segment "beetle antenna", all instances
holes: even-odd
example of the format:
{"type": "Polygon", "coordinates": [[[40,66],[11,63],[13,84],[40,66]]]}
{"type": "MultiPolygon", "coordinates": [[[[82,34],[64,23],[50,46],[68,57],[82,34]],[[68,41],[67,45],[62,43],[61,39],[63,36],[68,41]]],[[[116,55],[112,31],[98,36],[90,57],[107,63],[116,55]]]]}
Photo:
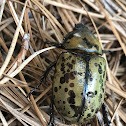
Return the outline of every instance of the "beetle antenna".
{"type": "Polygon", "coordinates": [[[46,71],[45,72],[42,76],[38,85],[28,94],[27,98],[29,98],[32,93],[39,88],[42,83],[44,79],[46,79],[47,76],[52,67],[54,67],[56,64],[56,62],[54,62],[49,66],[48,66],[46,71]]]}
{"type": "Polygon", "coordinates": [[[107,53],[111,53],[113,51],[103,50],[102,49],[102,54],[107,53]]]}
{"type": "Polygon", "coordinates": [[[104,103],[103,102],[102,107],[103,114],[104,122],[105,126],[111,126],[111,122],[109,118],[108,119],[109,115],[107,109],[104,103]]]}

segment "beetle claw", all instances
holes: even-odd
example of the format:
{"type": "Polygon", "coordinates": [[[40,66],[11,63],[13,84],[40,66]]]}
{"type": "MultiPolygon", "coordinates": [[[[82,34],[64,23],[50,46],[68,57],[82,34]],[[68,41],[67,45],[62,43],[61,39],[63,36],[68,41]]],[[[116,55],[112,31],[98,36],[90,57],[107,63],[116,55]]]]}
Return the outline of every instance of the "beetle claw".
{"type": "Polygon", "coordinates": [[[48,126],[55,126],[55,123],[53,122],[49,122],[48,126]]]}

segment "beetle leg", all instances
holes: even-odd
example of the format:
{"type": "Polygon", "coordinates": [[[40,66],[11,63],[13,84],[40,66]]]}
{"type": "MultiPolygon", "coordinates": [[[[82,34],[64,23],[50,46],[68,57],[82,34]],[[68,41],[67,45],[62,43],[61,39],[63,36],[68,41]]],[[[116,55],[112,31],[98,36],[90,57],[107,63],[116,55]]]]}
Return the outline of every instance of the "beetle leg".
{"type": "Polygon", "coordinates": [[[110,54],[108,53],[112,53],[112,51],[106,50],[102,50],[102,54],[106,53],[110,54]]]}
{"type": "Polygon", "coordinates": [[[55,47],[63,49],[65,48],[62,43],[52,42],[44,42],[44,44],[49,44],[53,46],[57,46],[55,47]]]}
{"type": "Polygon", "coordinates": [[[48,124],[48,126],[55,126],[54,119],[54,112],[53,114],[54,110],[53,104],[54,106],[53,94],[51,98],[50,111],[50,120],[48,124]]]}
{"type": "Polygon", "coordinates": [[[48,67],[47,68],[47,69],[43,75],[42,76],[38,85],[28,94],[27,98],[29,98],[32,93],[39,88],[39,87],[42,83],[42,82],[47,76],[52,67],[56,65],[56,62],[54,62],[48,67]]]}
{"type": "Polygon", "coordinates": [[[108,119],[108,115],[109,117],[107,109],[104,103],[103,102],[102,107],[103,114],[104,122],[105,126],[110,126],[111,121],[108,119]]]}

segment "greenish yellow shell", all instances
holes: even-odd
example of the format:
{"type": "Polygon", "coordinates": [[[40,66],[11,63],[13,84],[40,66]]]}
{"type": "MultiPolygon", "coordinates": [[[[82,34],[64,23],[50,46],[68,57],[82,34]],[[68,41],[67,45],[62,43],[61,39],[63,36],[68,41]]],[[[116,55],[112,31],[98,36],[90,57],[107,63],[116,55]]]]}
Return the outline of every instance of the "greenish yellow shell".
{"type": "Polygon", "coordinates": [[[57,110],[66,121],[67,122],[73,124],[73,123],[82,124],[91,119],[98,111],[104,100],[104,92],[106,76],[106,64],[105,59],[97,55],[86,55],[81,56],[68,52],[66,53],[62,53],[59,57],[56,65],[56,69],[53,84],[53,89],[54,103],[57,110]]]}

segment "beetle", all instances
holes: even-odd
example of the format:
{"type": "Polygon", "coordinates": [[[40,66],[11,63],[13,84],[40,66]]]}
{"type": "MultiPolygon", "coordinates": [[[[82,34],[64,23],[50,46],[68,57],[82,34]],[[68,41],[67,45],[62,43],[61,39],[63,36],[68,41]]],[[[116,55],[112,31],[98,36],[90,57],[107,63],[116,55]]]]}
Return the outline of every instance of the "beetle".
{"type": "Polygon", "coordinates": [[[61,48],[67,50],[67,52],[62,52],[59,57],[57,61],[52,64],[47,70],[42,77],[41,82],[45,78],[52,67],[55,66],[55,72],[53,81],[52,106],[51,116],[49,125],[54,125],[53,112],[53,104],[54,104],[58,112],[64,119],[68,124],[83,124],[93,118],[99,110],[103,104],[104,102],[105,87],[106,75],[106,62],[104,58],[102,57],[103,51],[101,47],[100,43],[98,40],[90,30],[83,24],[77,24],[74,29],[65,36],[63,40],[63,44],[59,44],[54,42],[46,42],[46,44],[50,44],[57,47],[57,48],[61,48]]]}

